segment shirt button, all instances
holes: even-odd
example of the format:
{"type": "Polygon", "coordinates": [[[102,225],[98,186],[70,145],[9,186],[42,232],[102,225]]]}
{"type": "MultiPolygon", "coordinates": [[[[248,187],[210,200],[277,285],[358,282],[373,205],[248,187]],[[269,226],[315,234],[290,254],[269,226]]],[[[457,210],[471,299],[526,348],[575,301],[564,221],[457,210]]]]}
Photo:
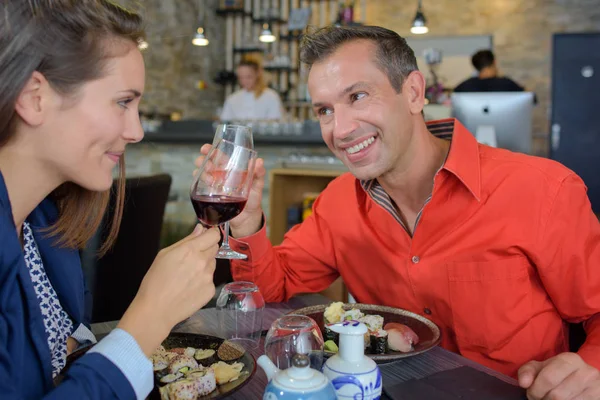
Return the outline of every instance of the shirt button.
{"type": "Polygon", "coordinates": [[[429,308],[424,308],[424,313],[428,315],[431,315],[432,312],[431,311],[429,308]]]}
{"type": "Polygon", "coordinates": [[[419,263],[420,259],[418,256],[413,256],[412,258],[412,262],[415,264],[419,263]]]}

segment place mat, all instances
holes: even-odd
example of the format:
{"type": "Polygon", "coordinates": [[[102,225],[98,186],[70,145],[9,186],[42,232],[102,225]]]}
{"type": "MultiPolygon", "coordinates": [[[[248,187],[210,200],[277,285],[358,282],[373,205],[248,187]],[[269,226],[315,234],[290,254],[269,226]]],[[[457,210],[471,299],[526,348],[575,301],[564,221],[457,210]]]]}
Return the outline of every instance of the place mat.
{"type": "Polygon", "coordinates": [[[421,379],[412,379],[399,384],[388,386],[384,385],[384,391],[391,400],[479,400],[483,399],[490,400],[527,400],[525,389],[512,385],[486,373],[467,366],[457,368],[440,372],[421,379]]]}

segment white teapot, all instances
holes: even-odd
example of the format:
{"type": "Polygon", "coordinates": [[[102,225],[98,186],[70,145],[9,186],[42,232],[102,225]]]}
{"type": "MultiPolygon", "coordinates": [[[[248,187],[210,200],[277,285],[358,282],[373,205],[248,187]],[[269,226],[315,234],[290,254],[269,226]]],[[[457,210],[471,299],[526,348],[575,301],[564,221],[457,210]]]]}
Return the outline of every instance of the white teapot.
{"type": "Polygon", "coordinates": [[[258,364],[265,372],[269,381],[263,396],[263,400],[337,400],[336,393],[330,381],[321,372],[310,368],[310,361],[308,356],[304,354],[295,354],[292,358],[292,367],[284,370],[277,368],[273,362],[265,355],[260,356],[257,361],[258,364]]]}

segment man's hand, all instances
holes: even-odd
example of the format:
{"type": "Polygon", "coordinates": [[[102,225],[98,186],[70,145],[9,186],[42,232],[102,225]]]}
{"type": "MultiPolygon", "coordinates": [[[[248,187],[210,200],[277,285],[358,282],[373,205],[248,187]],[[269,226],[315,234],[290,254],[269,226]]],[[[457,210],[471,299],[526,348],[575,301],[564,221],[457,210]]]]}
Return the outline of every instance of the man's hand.
{"type": "Polygon", "coordinates": [[[542,362],[531,361],[523,365],[518,372],[519,385],[527,390],[527,399],[532,400],[600,400],[600,371],[588,364],[576,353],[563,353],[542,362]]]}

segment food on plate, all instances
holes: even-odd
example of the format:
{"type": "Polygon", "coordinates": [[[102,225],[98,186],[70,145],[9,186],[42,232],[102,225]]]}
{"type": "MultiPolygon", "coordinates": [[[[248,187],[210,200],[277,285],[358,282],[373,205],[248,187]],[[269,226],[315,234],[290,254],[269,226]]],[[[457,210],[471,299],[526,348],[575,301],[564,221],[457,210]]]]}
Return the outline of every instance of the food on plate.
{"type": "Polygon", "coordinates": [[[204,366],[209,366],[214,363],[218,361],[216,358],[215,354],[215,350],[211,349],[199,349],[194,352],[194,357],[198,362],[198,363],[204,366]]]}
{"type": "Polygon", "coordinates": [[[187,374],[185,378],[174,382],[160,388],[161,400],[194,400],[201,396],[208,395],[216,389],[216,381],[214,371],[210,368],[206,368],[201,370],[192,371],[187,374]]]}
{"type": "Polygon", "coordinates": [[[388,335],[388,346],[390,350],[404,352],[408,352],[414,350],[413,346],[419,342],[419,339],[415,332],[409,327],[403,324],[391,322],[386,324],[384,328],[388,335]]]}
{"type": "Polygon", "coordinates": [[[226,363],[222,361],[220,361],[210,366],[212,367],[209,368],[213,369],[215,374],[217,383],[220,385],[237,380],[239,377],[243,368],[244,364],[237,362],[230,364],[226,363]]]}
{"type": "Polygon", "coordinates": [[[381,329],[376,332],[370,336],[370,349],[373,354],[384,354],[388,352],[388,334],[385,330],[381,329]]]}
{"type": "Polygon", "coordinates": [[[339,349],[336,343],[332,340],[328,340],[324,342],[324,350],[332,352],[337,353],[339,349]]]}
{"type": "Polygon", "coordinates": [[[169,366],[169,373],[173,374],[179,372],[185,372],[189,370],[198,368],[198,364],[195,359],[186,355],[178,355],[171,360],[169,366]],[[183,369],[188,368],[185,370],[183,369]]]}
{"type": "Polygon", "coordinates": [[[244,355],[245,351],[243,347],[235,343],[228,341],[224,341],[219,348],[217,352],[218,357],[222,360],[227,361],[232,361],[240,358],[244,355]]]}
{"type": "Polygon", "coordinates": [[[229,342],[223,342],[219,348],[220,353],[228,359],[217,358],[218,353],[214,349],[178,348],[168,350],[161,346],[157,348],[150,358],[152,362],[156,378],[160,386],[159,391],[162,400],[194,400],[211,393],[220,385],[237,380],[243,373],[244,364],[240,362],[227,363],[229,358],[238,359],[245,353],[242,347],[229,342]]]}
{"type": "Polygon", "coordinates": [[[355,320],[364,323],[368,330],[364,338],[364,344],[368,354],[385,354],[392,351],[408,352],[414,350],[414,345],[418,344],[419,338],[412,329],[403,324],[392,322],[388,322],[384,327],[384,316],[373,314],[365,314],[364,311],[357,308],[344,309],[344,303],[340,302],[333,302],[324,311],[323,315],[324,325],[324,338],[325,342],[324,349],[329,352],[338,352],[339,335],[327,327],[327,324],[337,323],[348,320],[355,320]]]}
{"type": "Polygon", "coordinates": [[[340,322],[345,311],[343,308],[344,303],[340,302],[333,302],[325,309],[324,314],[324,324],[335,323],[340,322]]]}
{"type": "Polygon", "coordinates": [[[170,383],[175,381],[182,377],[183,377],[183,373],[179,372],[175,373],[173,373],[165,375],[160,378],[160,382],[163,383],[170,383]]]}

